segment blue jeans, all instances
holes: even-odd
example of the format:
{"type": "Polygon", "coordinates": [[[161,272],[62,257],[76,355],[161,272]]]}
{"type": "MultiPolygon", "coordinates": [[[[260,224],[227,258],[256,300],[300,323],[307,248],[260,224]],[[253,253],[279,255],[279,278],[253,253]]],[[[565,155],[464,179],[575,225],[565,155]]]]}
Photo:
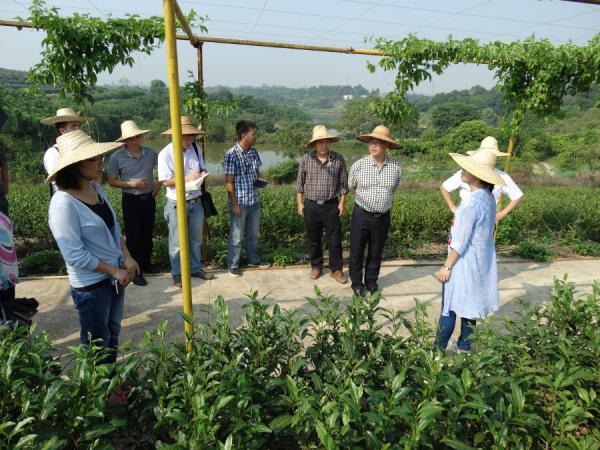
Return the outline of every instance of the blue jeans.
{"type": "Polygon", "coordinates": [[[252,206],[244,206],[240,205],[241,213],[239,217],[233,215],[230,204],[229,207],[230,218],[229,225],[228,255],[228,269],[239,269],[241,256],[241,251],[242,233],[244,236],[246,253],[249,263],[253,264],[257,264],[261,262],[260,257],[257,250],[259,226],[261,213],[260,205],[258,203],[252,206]]]}
{"type": "Polygon", "coordinates": [[[123,314],[124,304],[124,289],[120,289],[118,294],[110,279],[106,279],[99,286],[87,291],[81,291],[71,286],[71,293],[75,306],[79,313],[80,329],[80,343],[89,344],[88,333],[92,340],[101,340],[95,344],[114,350],[103,362],[113,364],[116,360],[116,352],[123,314]]]}
{"type": "MultiPolygon", "coordinates": [[[[446,349],[449,340],[455,328],[456,314],[452,311],[450,311],[448,316],[440,315],[437,333],[436,334],[436,345],[442,350],[446,349]]],[[[461,318],[461,332],[457,344],[458,349],[468,351],[471,347],[471,343],[470,338],[476,325],[476,320],[472,319],[461,318]]],[[[442,287],[442,312],[444,307],[444,287],[442,287]]]]}
{"type": "MultiPolygon", "coordinates": [[[[203,232],[204,216],[204,212],[201,201],[192,203],[186,202],[188,225],[189,253],[190,253],[191,273],[199,272],[201,268],[201,247],[203,232]]],[[[181,275],[180,254],[180,248],[176,204],[176,200],[167,199],[164,210],[164,216],[169,228],[168,244],[169,256],[171,268],[171,275],[181,275]]]]}

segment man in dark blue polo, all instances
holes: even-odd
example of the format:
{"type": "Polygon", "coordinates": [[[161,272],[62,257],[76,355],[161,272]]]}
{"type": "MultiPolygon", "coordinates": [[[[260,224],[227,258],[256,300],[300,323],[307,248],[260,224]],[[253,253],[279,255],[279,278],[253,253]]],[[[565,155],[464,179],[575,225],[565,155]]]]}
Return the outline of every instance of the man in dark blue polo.
{"type": "Polygon", "coordinates": [[[151,264],[151,259],[153,243],[152,238],[155,219],[156,203],[155,198],[161,187],[161,183],[155,182],[153,172],[157,164],[158,155],[154,150],[142,146],[143,138],[150,130],[140,130],[134,121],[128,120],[121,124],[121,136],[117,141],[126,143],[124,147],[116,152],[111,156],[107,171],[108,175],[108,182],[112,187],[122,188],[122,207],[127,245],[132,256],[138,263],[140,267],[140,273],[131,281],[138,286],[143,286],[147,284],[142,272],[151,273],[158,272],[151,264]]]}

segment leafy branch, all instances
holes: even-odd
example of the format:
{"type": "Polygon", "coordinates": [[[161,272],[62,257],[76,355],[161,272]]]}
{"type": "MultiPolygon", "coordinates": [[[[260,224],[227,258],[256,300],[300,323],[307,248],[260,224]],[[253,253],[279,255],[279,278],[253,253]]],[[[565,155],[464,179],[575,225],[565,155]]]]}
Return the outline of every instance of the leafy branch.
{"type": "Polygon", "coordinates": [[[586,46],[577,46],[570,42],[556,46],[547,39],[537,40],[533,36],[522,41],[507,43],[497,41],[484,44],[475,39],[454,40],[451,36],[444,42],[420,39],[413,35],[399,41],[394,41],[382,38],[376,39],[375,47],[386,54],[377,64],[368,63],[368,68],[372,73],[379,67],[385,71],[396,70],[395,89],[386,96],[383,102],[372,106],[375,111],[392,121],[404,121],[414,113],[412,106],[406,101],[406,94],[422,82],[431,79],[433,74],[440,75],[452,64],[463,63],[485,64],[493,71],[498,83],[498,89],[503,93],[506,110],[505,117],[509,122],[512,130],[517,131],[527,111],[540,116],[555,114],[561,109],[563,97],[588,91],[592,85],[600,81],[600,34],[596,34],[586,46]]]}
{"type": "Polygon", "coordinates": [[[234,96],[231,102],[219,101],[220,100],[209,99],[206,92],[194,78],[193,72],[189,71],[188,76],[193,80],[188,82],[183,86],[184,100],[183,102],[185,111],[199,122],[201,118],[208,119],[215,116],[227,116],[233,111],[239,107],[240,96],[234,96]]]}
{"type": "MultiPolygon", "coordinates": [[[[34,28],[45,30],[46,36],[42,42],[41,61],[30,69],[28,77],[32,83],[57,86],[61,95],[71,94],[77,103],[94,101],[89,89],[96,85],[98,74],[104,71],[111,73],[118,64],[134,66],[133,52],[141,52],[150,55],[165,39],[163,18],[158,16],[143,18],[134,14],[128,14],[123,18],[108,17],[103,19],[77,13],[68,17],[59,16],[59,8],[47,7],[43,0],[34,0],[30,7],[30,20],[34,28]]],[[[206,33],[206,27],[202,24],[208,19],[197,15],[193,10],[186,18],[202,31],[206,33]]]]}

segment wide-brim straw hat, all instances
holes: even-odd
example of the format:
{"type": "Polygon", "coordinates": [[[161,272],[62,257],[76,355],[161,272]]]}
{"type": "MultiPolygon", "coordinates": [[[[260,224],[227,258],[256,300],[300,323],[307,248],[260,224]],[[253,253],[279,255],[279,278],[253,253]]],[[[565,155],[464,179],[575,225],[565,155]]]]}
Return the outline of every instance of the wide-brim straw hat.
{"type": "Polygon", "coordinates": [[[508,153],[501,152],[499,149],[497,139],[491,136],[488,136],[482,140],[480,145],[478,149],[470,151],[466,151],[467,155],[471,155],[480,150],[485,150],[489,151],[493,153],[497,156],[508,156],[508,153]]]}
{"type": "Polygon", "coordinates": [[[82,130],[75,130],[57,137],[56,146],[60,155],[60,159],[51,170],[46,179],[47,183],[53,181],[57,173],[66,167],[84,160],[108,153],[123,146],[123,143],[117,142],[104,142],[100,143],[95,141],[82,130]]]}
{"type": "Polygon", "coordinates": [[[78,115],[72,108],[61,108],[56,111],[56,115],[46,118],[42,119],[40,122],[45,125],[53,125],[57,123],[70,122],[81,122],[94,120],[94,117],[82,116],[78,115]]]}
{"type": "Polygon", "coordinates": [[[393,139],[391,136],[390,130],[386,127],[382,125],[378,125],[380,126],[375,127],[371,133],[367,134],[359,135],[356,139],[360,141],[368,143],[370,139],[374,138],[385,142],[389,144],[390,148],[402,148],[402,145],[393,139]]]}
{"type": "Polygon", "coordinates": [[[116,140],[117,142],[121,142],[133,137],[149,133],[151,130],[143,130],[138,127],[136,123],[132,120],[126,120],[121,125],[121,137],[116,140]]]}
{"type": "MultiPolygon", "coordinates": [[[[181,116],[181,121],[182,135],[199,135],[206,134],[206,132],[193,125],[192,117],[187,116],[181,116]]],[[[160,134],[164,135],[172,135],[172,128],[170,128],[160,134]]]]}
{"type": "Polygon", "coordinates": [[[499,185],[503,186],[507,184],[497,172],[495,167],[496,159],[496,155],[488,150],[486,149],[480,149],[472,155],[466,155],[455,153],[451,153],[449,154],[456,163],[465,170],[479,179],[494,185],[499,185]]]}
{"type": "Polygon", "coordinates": [[[326,126],[321,124],[313,126],[312,136],[311,140],[306,144],[306,147],[314,147],[317,141],[322,140],[329,140],[332,142],[339,142],[339,137],[335,135],[329,134],[326,126]]]}

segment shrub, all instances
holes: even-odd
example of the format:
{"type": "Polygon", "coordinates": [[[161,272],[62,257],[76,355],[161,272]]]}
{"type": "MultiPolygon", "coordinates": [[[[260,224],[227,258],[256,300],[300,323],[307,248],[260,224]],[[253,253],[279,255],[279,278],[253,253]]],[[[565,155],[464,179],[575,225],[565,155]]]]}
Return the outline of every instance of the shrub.
{"type": "Polygon", "coordinates": [[[514,254],[520,257],[537,261],[541,261],[546,262],[551,260],[551,254],[548,248],[544,245],[536,242],[530,239],[528,239],[518,244],[514,251],[514,254]]]}
{"type": "Polygon", "coordinates": [[[316,290],[315,297],[306,299],[313,311],[307,316],[300,311],[284,311],[251,292],[242,324],[233,328],[225,300],[218,298],[213,324],[195,324],[188,351],[183,343],[167,343],[165,321],[134,349],[125,347],[126,359],[114,367],[97,365],[103,354],[98,349],[73,346],[64,361],[57,361],[47,335],[23,328],[0,334],[0,441],[8,448],[188,448],[299,449],[506,448],[598,448],[600,441],[600,285],[595,284],[589,297],[576,298],[574,284],[558,279],[550,302],[533,308],[522,302],[517,318],[479,322],[474,334],[475,351],[455,356],[443,354],[434,348],[434,329],[425,321],[426,307],[416,300],[414,316],[382,309],[379,294],[343,303],[316,290]],[[105,399],[123,381],[131,385],[125,406],[110,406],[105,399]]]}
{"type": "Polygon", "coordinates": [[[44,251],[39,251],[26,256],[18,261],[23,275],[38,274],[48,274],[65,273],[65,269],[64,262],[60,253],[58,250],[42,250],[44,251]]]}
{"type": "Polygon", "coordinates": [[[298,161],[294,160],[286,160],[273,166],[266,170],[263,174],[265,178],[274,182],[278,184],[287,184],[292,183],[296,180],[298,171],[299,165],[298,161]]]}

